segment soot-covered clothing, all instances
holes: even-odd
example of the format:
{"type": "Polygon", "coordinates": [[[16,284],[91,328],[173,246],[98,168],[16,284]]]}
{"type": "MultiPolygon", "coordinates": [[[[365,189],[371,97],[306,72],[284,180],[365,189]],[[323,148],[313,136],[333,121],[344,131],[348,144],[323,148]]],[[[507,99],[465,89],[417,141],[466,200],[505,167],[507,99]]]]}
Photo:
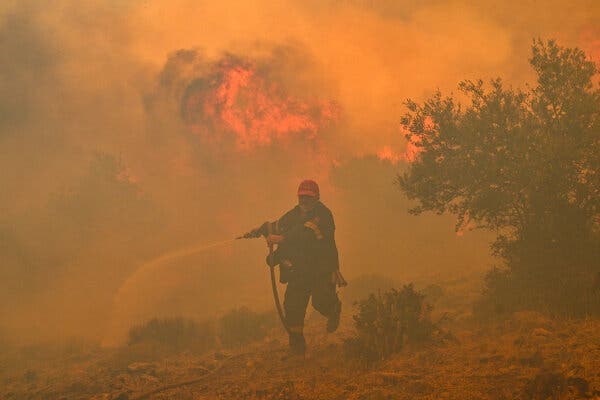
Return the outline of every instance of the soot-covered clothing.
{"type": "Polygon", "coordinates": [[[319,279],[323,276],[331,276],[331,273],[339,269],[338,253],[334,236],[335,226],[332,213],[323,203],[317,202],[315,206],[311,211],[304,213],[298,205],[285,214],[277,221],[271,225],[271,233],[284,235],[285,239],[274,252],[273,265],[280,265],[282,276],[282,281],[305,280],[319,279]]]}
{"type": "Polygon", "coordinates": [[[319,201],[310,212],[304,213],[298,205],[270,226],[271,234],[282,234],[285,238],[274,253],[272,263],[267,257],[267,264],[280,265],[280,281],[287,284],[284,303],[287,324],[290,329],[290,344],[293,349],[303,351],[304,339],[302,332],[307,305],[312,296],[312,306],[323,315],[329,318],[339,312],[340,304],[332,278],[334,272],[339,269],[338,253],[334,237],[335,225],[331,211],[319,201]]]}

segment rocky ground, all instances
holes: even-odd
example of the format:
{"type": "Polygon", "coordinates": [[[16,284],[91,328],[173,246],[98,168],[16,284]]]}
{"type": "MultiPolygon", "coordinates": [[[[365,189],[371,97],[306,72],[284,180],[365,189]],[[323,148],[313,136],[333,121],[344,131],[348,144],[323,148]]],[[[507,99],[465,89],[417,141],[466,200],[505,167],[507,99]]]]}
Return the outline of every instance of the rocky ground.
{"type": "Polygon", "coordinates": [[[197,354],[164,355],[153,360],[135,361],[135,357],[116,350],[81,347],[55,354],[42,348],[23,349],[3,356],[0,395],[2,399],[302,399],[559,399],[600,398],[600,320],[552,320],[534,313],[520,313],[508,319],[479,326],[474,323],[452,328],[457,340],[439,345],[408,349],[379,365],[368,366],[344,354],[342,338],[352,334],[348,323],[335,335],[326,335],[319,320],[312,320],[307,333],[310,349],[305,359],[286,358],[284,336],[279,334],[240,349],[197,354]]]}
{"type": "Polygon", "coordinates": [[[453,316],[445,327],[457,339],[405,349],[384,362],[370,366],[347,354],[343,339],[353,336],[352,313],[347,308],[338,333],[325,334],[325,320],[314,313],[307,320],[308,351],[305,359],[287,358],[285,334],[278,325],[267,338],[241,348],[214,350],[201,353],[186,352],[177,354],[156,350],[151,344],[134,348],[108,349],[75,341],[57,346],[34,346],[4,351],[0,357],[0,399],[166,399],[443,399],[600,399],[600,319],[576,320],[552,319],[533,312],[524,312],[496,321],[479,322],[468,316],[468,296],[458,296],[461,301],[447,299],[445,310],[453,316]]]}

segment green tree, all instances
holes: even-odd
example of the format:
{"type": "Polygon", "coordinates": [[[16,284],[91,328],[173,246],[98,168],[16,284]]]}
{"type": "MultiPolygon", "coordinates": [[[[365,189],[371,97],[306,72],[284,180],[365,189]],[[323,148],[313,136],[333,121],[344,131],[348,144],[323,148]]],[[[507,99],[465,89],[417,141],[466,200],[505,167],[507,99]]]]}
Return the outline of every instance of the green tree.
{"type": "Polygon", "coordinates": [[[51,214],[57,217],[54,222],[60,225],[61,230],[70,229],[80,243],[88,242],[109,236],[118,237],[122,240],[129,241],[136,240],[140,232],[156,229],[159,217],[155,206],[146,194],[142,192],[138,185],[130,180],[125,167],[119,158],[113,155],[104,153],[95,153],[86,172],[70,189],[61,193],[49,206],[51,214]]]}
{"type": "Polygon", "coordinates": [[[457,230],[470,224],[497,232],[497,238],[492,245],[493,253],[504,260],[505,269],[492,271],[488,277],[488,295],[510,299],[513,307],[531,306],[571,312],[590,312],[590,305],[599,298],[582,299],[581,291],[589,287],[599,269],[600,251],[599,229],[600,219],[600,91],[594,81],[598,76],[598,69],[579,48],[563,48],[552,41],[535,40],[533,44],[530,62],[537,75],[537,84],[524,90],[505,87],[500,79],[494,79],[488,87],[481,80],[460,82],[459,88],[468,100],[463,104],[451,97],[444,97],[439,92],[422,104],[407,101],[408,112],[402,119],[407,138],[420,149],[419,156],[406,172],[398,176],[397,182],[408,197],[417,200],[417,206],[409,210],[416,215],[428,210],[440,213],[448,212],[457,215],[457,230]]]}

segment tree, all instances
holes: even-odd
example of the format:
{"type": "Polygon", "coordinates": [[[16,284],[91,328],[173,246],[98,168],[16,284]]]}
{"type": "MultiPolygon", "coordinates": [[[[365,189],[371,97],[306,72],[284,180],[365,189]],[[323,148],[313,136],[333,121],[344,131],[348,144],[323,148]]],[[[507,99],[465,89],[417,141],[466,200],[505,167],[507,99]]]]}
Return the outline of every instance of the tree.
{"type": "Polygon", "coordinates": [[[564,48],[551,41],[534,40],[530,62],[537,75],[537,84],[524,90],[505,87],[501,79],[494,79],[489,87],[482,82],[462,81],[458,87],[468,100],[465,105],[438,92],[422,104],[407,101],[408,111],[401,121],[409,141],[421,151],[407,172],[397,177],[397,182],[408,197],[417,200],[418,205],[410,210],[415,215],[429,210],[439,213],[449,212],[457,216],[457,230],[473,223],[478,228],[490,229],[498,234],[492,246],[493,253],[504,260],[506,270],[492,272],[488,277],[488,289],[491,294],[500,287],[534,294],[521,301],[534,306],[557,306],[588,282],[599,269],[600,251],[599,229],[600,219],[600,91],[594,81],[598,74],[598,68],[578,48],[564,48]],[[566,275],[573,278],[574,285],[564,285],[566,275]],[[538,290],[530,291],[534,282],[538,290]],[[540,281],[541,273],[547,278],[540,281]]]}

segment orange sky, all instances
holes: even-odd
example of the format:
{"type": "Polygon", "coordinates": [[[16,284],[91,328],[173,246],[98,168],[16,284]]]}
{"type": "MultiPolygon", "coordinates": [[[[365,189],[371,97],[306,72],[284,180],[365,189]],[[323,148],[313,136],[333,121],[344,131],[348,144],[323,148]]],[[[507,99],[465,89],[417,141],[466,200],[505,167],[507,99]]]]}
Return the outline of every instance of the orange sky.
{"type": "Polygon", "coordinates": [[[86,335],[99,339],[121,335],[132,322],[159,315],[209,316],[235,305],[269,306],[268,281],[260,268],[265,247],[257,242],[246,242],[175,262],[157,275],[139,276],[139,286],[124,294],[122,286],[146,260],[195,244],[226,239],[280,214],[293,205],[297,181],[311,176],[321,183],[324,202],[335,211],[342,266],[349,278],[365,273],[378,273],[404,280],[488,269],[493,261],[488,254],[489,235],[469,232],[456,236],[453,217],[411,217],[405,212],[409,204],[392,184],[395,174],[404,168],[405,141],[398,128],[406,98],[422,100],[438,89],[449,94],[461,79],[502,77],[510,84],[521,86],[533,78],[527,62],[533,37],[556,38],[562,45],[579,46],[599,59],[600,5],[594,1],[469,2],[465,1],[336,0],[208,2],[194,0],[57,2],[15,1],[0,4],[0,185],[0,251],[3,255],[0,334],[34,339],[41,330],[51,336],[86,335]],[[243,101],[258,101],[260,106],[243,108],[245,114],[229,114],[230,123],[265,112],[256,129],[279,132],[248,151],[237,151],[226,124],[203,125],[204,137],[182,120],[181,97],[194,79],[218,79],[214,68],[229,55],[251,65],[257,80],[246,86],[243,101]],[[247,94],[260,86],[264,97],[247,94]],[[118,165],[118,179],[111,179],[113,164],[118,165]],[[274,122],[288,124],[289,130],[274,128],[274,122]],[[322,111],[335,104],[335,117],[322,111]],[[383,151],[392,162],[376,160],[383,151]],[[197,292],[206,292],[207,299],[198,300],[197,292]]]}

